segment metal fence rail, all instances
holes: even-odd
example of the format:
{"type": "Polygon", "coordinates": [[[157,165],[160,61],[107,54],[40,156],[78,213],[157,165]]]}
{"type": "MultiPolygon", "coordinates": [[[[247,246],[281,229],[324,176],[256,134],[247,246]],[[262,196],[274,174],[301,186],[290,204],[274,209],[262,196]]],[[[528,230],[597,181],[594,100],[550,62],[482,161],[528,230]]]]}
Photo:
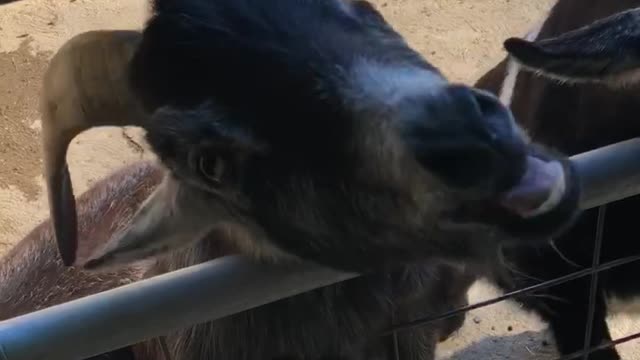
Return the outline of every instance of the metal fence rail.
{"type": "Polygon", "coordinates": [[[581,208],[588,209],[596,207],[632,196],[640,194],[640,138],[635,138],[576,155],[571,158],[576,167],[581,179],[583,188],[581,200],[581,208]]]}
{"type": "MultiPolygon", "coordinates": [[[[0,323],[0,360],[71,360],[89,357],[169,333],[174,330],[230,315],[284,298],[355,277],[358,274],[347,274],[310,264],[300,264],[288,266],[269,266],[255,264],[240,256],[233,256],[219,259],[166,274],[4,321],[0,323]]],[[[633,139],[572,157],[583,181],[584,195],[581,201],[583,209],[594,207],[635,195],[640,194],[640,139],[633,139]]],[[[423,319],[422,324],[434,319],[423,319]]],[[[588,275],[601,269],[592,269],[588,275]]]]}
{"type": "Polygon", "coordinates": [[[195,324],[233,314],[284,298],[338,282],[357,276],[338,272],[312,264],[299,264],[288,266],[272,266],[258,265],[241,256],[228,256],[127,285],[11,319],[0,323],[0,360],[69,360],[86,358],[152,338],[195,324]]]}

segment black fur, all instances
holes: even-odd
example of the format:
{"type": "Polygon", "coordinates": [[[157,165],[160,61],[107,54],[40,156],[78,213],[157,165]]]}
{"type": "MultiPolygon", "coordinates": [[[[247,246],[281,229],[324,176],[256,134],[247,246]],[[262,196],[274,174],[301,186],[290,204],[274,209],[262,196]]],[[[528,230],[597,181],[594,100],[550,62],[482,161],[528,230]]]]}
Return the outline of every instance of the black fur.
{"type": "MultiPolygon", "coordinates": [[[[466,292],[476,278],[472,274],[445,266],[416,265],[365,276],[309,292],[215,321],[199,325],[169,335],[167,341],[174,350],[176,360],[185,359],[273,360],[278,359],[305,360],[329,359],[354,360],[395,360],[392,336],[381,337],[381,333],[392,325],[442,313],[468,304],[466,292]]],[[[433,359],[436,343],[447,338],[462,325],[465,316],[461,315],[420,328],[398,333],[399,348],[401,359],[420,360],[433,359]]],[[[188,251],[170,260],[161,262],[160,269],[169,271],[209,258],[212,242],[206,241],[197,246],[197,251],[188,251]]]]}

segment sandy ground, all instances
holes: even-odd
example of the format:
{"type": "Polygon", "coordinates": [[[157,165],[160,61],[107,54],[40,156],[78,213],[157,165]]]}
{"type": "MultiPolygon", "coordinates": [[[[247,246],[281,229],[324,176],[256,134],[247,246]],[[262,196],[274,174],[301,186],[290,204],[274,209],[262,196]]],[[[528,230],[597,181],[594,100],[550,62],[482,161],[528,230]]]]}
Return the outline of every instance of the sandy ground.
{"type": "MultiPolygon", "coordinates": [[[[0,12],[0,255],[47,215],[45,194],[41,174],[40,123],[36,105],[42,72],[53,51],[76,33],[93,29],[136,29],[141,27],[148,11],[145,0],[25,0],[19,3],[3,6],[0,12]]],[[[424,54],[454,81],[471,82],[503,57],[501,42],[505,37],[524,34],[550,6],[551,0],[374,0],[382,12],[397,29],[406,36],[411,45],[424,54]]],[[[462,330],[439,348],[439,359],[552,359],[554,354],[553,345],[545,345],[548,335],[543,324],[533,316],[522,311],[513,303],[503,303],[470,313],[462,330]]],[[[103,128],[89,131],[76,138],[70,150],[69,161],[76,193],[82,192],[95,181],[119,166],[149,155],[136,129],[103,128]]],[[[615,338],[640,330],[640,323],[628,317],[611,318],[615,338]]],[[[486,284],[477,283],[469,293],[473,302],[493,297],[498,293],[486,284]]],[[[640,359],[640,343],[619,346],[625,359],[640,359]]]]}

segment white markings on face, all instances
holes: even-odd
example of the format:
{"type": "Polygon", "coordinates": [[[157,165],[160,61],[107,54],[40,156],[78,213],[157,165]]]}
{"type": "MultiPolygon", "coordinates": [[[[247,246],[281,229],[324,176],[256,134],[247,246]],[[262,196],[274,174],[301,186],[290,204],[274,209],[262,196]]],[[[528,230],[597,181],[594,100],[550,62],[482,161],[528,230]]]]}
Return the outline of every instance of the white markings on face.
{"type": "Polygon", "coordinates": [[[366,59],[359,59],[352,68],[349,78],[351,82],[349,97],[354,99],[356,103],[369,104],[376,106],[383,105],[391,108],[397,106],[405,99],[428,94],[435,94],[447,85],[446,79],[436,72],[410,65],[389,65],[366,59]]]}
{"type": "Polygon", "coordinates": [[[516,82],[517,77],[520,71],[520,66],[517,62],[510,58],[507,63],[506,74],[499,94],[499,98],[502,103],[506,106],[510,106],[513,95],[513,92],[515,88],[516,82]]]}
{"type": "MultiPolygon", "coordinates": [[[[509,58],[507,65],[505,76],[499,95],[499,99],[502,104],[508,108],[510,107],[515,89],[516,88],[517,78],[522,68],[520,64],[512,58],[509,58]]],[[[529,31],[525,37],[526,40],[533,41],[537,38],[547,18],[543,19],[545,20],[539,22],[536,26],[529,31]]],[[[530,138],[525,129],[514,123],[514,129],[519,132],[521,137],[530,141],[530,138]]]]}
{"type": "MultiPolygon", "coordinates": [[[[517,80],[517,78],[521,70],[520,64],[513,59],[511,57],[508,61],[507,66],[505,77],[499,95],[499,99],[505,106],[510,107],[517,80]]],[[[536,40],[546,19],[538,24],[525,36],[525,39],[531,41],[536,40]]]]}

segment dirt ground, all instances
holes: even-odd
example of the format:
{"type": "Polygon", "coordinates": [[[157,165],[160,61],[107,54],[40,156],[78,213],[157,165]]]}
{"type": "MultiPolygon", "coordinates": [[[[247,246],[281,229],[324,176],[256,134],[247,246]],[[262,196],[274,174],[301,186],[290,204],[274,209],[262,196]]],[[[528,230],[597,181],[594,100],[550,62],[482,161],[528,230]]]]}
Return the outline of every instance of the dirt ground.
{"type": "MultiPolygon", "coordinates": [[[[53,52],[65,41],[79,32],[95,29],[136,29],[141,27],[147,13],[146,0],[26,0],[0,8],[0,255],[34,226],[48,215],[46,198],[41,175],[40,122],[37,109],[37,99],[43,70],[53,52]]],[[[408,39],[409,43],[427,57],[453,81],[472,82],[502,57],[501,41],[508,36],[522,35],[541,17],[551,4],[551,0],[373,0],[389,20],[408,39]]],[[[543,324],[510,302],[471,312],[463,329],[439,349],[439,359],[552,359],[554,354],[553,345],[545,345],[548,335],[543,324]]],[[[95,181],[121,165],[150,155],[136,129],[103,128],[89,131],[76,138],[70,150],[69,161],[76,193],[82,192],[95,181]]],[[[615,338],[640,330],[640,321],[622,316],[611,320],[615,338]]],[[[473,302],[497,295],[494,289],[479,282],[471,289],[470,296],[473,302]]],[[[626,359],[640,359],[640,342],[619,347],[626,359]]]]}

